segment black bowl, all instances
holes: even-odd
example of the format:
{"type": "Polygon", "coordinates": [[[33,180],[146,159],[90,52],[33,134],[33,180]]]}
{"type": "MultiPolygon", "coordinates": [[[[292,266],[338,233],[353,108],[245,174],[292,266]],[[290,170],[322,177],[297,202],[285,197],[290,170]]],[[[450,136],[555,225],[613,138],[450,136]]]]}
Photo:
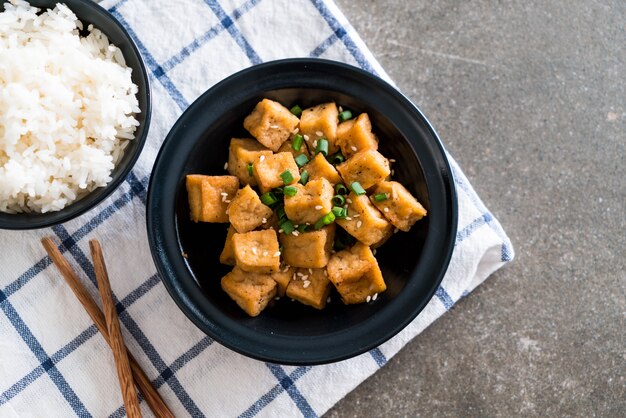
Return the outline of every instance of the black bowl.
{"type": "MultiPolygon", "coordinates": [[[[59,2],[66,4],[82,22],[85,28],[90,24],[99,29],[108,37],[110,42],[119,47],[126,61],[126,65],[132,69],[132,80],[138,87],[137,96],[141,113],[135,116],[140,123],[135,132],[135,137],[127,146],[122,157],[111,174],[112,181],[104,187],[98,188],[59,211],[43,213],[29,213],[11,214],[0,212],[0,229],[13,229],[18,230],[44,228],[68,221],[88,211],[110,195],[125,178],[134,165],[141,152],[147,137],[151,111],[151,102],[148,76],[141,56],[131,37],[122,25],[106,10],[92,1],[78,0],[29,0],[32,5],[41,9],[53,8],[59,2]]],[[[0,11],[4,10],[5,0],[0,0],[0,11]]]]}
{"type": "Polygon", "coordinates": [[[434,294],[446,271],[454,245],[457,223],[457,204],[452,175],[442,144],[428,121],[410,101],[389,84],[370,74],[348,65],[319,59],[289,59],[262,64],[244,70],[222,81],[200,96],[183,114],[169,133],[158,155],[150,181],[147,206],[148,234],[153,257],[166,287],[182,311],[203,331],[225,346],[253,358],[283,364],[318,364],[342,360],[362,353],[379,345],[396,334],[418,315],[434,294]],[[337,295],[332,296],[332,302],[322,311],[283,298],[254,318],[249,317],[220,289],[220,278],[231,269],[218,261],[227,231],[227,224],[191,223],[184,179],[190,173],[223,175],[230,137],[250,136],[242,127],[244,117],[251,112],[256,103],[265,96],[290,106],[296,103],[304,107],[328,101],[334,101],[358,113],[367,112],[380,139],[380,150],[384,156],[396,159],[394,178],[406,186],[427,208],[429,215],[414,226],[409,233],[397,233],[377,251],[377,257],[388,287],[374,303],[344,306],[337,295]]]}

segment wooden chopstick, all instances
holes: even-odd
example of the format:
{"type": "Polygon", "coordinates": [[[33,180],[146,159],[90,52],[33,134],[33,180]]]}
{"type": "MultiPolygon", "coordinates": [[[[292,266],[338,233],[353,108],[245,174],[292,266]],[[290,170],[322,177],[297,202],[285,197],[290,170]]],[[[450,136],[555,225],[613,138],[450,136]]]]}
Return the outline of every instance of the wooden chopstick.
{"type": "MultiPolygon", "coordinates": [[[[44,248],[79,301],[81,303],[109,346],[111,346],[111,342],[103,313],[82,284],[69,263],[59,250],[50,237],[46,237],[41,240],[44,248]]],[[[153,386],[145,373],[141,368],[130,352],[127,351],[130,365],[134,381],[153,413],[159,418],[176,418],[167,405],[153,386]]]]}
{"type": "Polygon", "coordinates": [[[89,241],[95,274],[97,281],[107,328],[109,334],[110,344],[113,354],[125,408],[128,418],[141,418],[142,416],[140,408],[125,345],[124,342],[115,305],[113,301],[109,278],[101,247],[98,241],[94,239],[89,241]]]}

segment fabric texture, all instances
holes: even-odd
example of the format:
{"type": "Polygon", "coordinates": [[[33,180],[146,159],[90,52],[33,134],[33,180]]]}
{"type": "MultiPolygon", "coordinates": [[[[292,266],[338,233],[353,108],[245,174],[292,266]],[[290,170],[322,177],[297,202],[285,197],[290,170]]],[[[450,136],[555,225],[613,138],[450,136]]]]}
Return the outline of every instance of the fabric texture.
{"type": "MultiPolygon", "coordinates": [[[[106,0],[102,4],[127,28],[138,45],[150,74],[153,97],[153,114],[148,141],[134,170],[112,196],[82,217],[50,229],[26,232],[0,231],[0,415],[4,417],[54,416],[121,417],[124,411],[111,351],[44,251],[39,241],[45,235],[53,235],[94,298],[99,301],[87,240],[97,238],[109,255],[107,263],[127,345],[177,416],[319,416],[394,356],[402,347],[492,273],[513,258],[512,245],[497,220],[483,204],[455,161],[451,158],[459,201],[459,222],[455,248],[447,274],[435,296],[420,315],[398,335],[376,349],[352,359],[334,364],[310,367],[283,366],[252,360],[225,348],[198,330],[177,308],[158,277],[148,246],[145,225],[145,201],[149,173],[162,140],[183,110],[214,83],[250,65],[281,58],[312,56],[347,62],[389,79],[337,7],[330,0],[106,0]]],[[[144,401],[140,402],[145,416],[152,416],[144,401]]]]}

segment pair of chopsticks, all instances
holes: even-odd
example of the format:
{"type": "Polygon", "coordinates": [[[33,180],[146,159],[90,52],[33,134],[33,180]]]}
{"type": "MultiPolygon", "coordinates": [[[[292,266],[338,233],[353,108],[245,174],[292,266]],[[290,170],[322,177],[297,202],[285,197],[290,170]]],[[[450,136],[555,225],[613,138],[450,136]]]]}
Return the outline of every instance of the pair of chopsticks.
{"type": "Polygon", "coordinates": [[[121,332],[119,320],[112,297],[111,289],[107,271],[101,247],[97,239],[89,242],[99,291],[102,301],[103,313],[81,283],[73,269],[54,243],[51,238],[46,237],[41,240],[44,248],[77,298],[81,303],[112,350],[127,416],[131,418],[142,417],[135,387],[140,391],[153,413],[160,418],[174,418],[173,414],[154,387],[145,373],[125,346],[121,332]]]}

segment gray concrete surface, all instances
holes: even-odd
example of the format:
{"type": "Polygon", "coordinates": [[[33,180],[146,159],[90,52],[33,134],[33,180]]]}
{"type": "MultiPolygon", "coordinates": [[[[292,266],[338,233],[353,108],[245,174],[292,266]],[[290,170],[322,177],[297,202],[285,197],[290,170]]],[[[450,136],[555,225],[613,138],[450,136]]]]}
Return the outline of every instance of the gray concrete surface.
{"type": "Polygon", "coordinates": [[[626,4],[622,1],[431,1],[337,0],[338,4],[399,87],[429,116],[452,155],[456,158],[489,208],[500,220],[513,241],[518,256],[511,265],[497,273],[412,342],[378,372],[328,412],[327,417],[376,416],[603,416],[626,417],[626,206],[626,4]]]}

